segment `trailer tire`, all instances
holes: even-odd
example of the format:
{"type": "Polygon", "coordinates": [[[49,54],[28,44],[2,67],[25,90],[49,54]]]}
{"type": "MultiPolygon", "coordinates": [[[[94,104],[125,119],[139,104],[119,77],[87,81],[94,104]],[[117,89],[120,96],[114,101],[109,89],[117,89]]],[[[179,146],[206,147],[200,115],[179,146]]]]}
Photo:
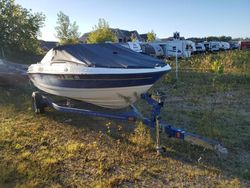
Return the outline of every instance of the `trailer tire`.
{"type": "Polygon", "coordinates": [[[33,92],[32,95],[32,106],[35,113],[38,114],[44,113],[45,104],[42,96],[39,92],[35,91],[37,92],[33,92]]]}

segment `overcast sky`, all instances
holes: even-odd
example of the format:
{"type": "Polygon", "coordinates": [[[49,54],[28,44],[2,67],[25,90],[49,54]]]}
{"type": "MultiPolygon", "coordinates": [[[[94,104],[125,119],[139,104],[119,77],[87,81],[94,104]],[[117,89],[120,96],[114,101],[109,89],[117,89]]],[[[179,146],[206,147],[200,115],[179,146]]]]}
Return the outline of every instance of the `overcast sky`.
{"type": "Polygon", "coordinates": [[[99,18],[103,18],[109,22],[110,27],[128,30],[136,30],[141,34],[153,30],[157,35],[157,37],[162,38],[172,36],[174,31],[179,31],[181,35],[186,38],[191,37],[222,36],[222,35],[231,36],[234,38],[241,37],[250,37],[250,0],[70,0],[16,0],[17,3],[28,9],[32,9],[32,12],[43,12],[46,16],[45,27],[41,29],[42,33],[41,39],[52,41],[57,40],[55,36],[55,29],[57,18],[57,13],[61,11],[68,15],[71,21],[76,21],[79,26],[79,30],[82,34],[91,31],[93,26],[97,23],[99,18]]]}

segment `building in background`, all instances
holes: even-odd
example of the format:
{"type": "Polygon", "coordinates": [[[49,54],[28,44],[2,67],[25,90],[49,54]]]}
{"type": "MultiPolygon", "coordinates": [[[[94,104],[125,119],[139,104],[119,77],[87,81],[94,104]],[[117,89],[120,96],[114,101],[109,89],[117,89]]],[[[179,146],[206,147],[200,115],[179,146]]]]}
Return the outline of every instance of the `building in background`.
{"type": "MultiPolygon", "coordinates": [[[[116,41],[114,42],[118,43],[122,43],[131,42],[132,40],[132,38],[136,40],[141,42],[145,42],[146,40],[140,36],[138,32],[135,30],[131,31],[118,29],[118,28],[115,29],[111,28],[111,29],[116,36],[116,41]]],[[[90,33],[90,32],[83,34],[79,39],[81,43],[87,43],[87,39],[90,33]]]]}

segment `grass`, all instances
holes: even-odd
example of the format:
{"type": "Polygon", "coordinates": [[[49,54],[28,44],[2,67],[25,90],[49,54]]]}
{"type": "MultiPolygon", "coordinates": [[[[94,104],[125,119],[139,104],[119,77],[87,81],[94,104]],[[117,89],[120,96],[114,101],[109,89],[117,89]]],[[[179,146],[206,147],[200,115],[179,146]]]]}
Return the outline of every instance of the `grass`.
{"type": "MultiPolygon", "coordinates": [[[[177,140],[170,139],[162,135],[162,143],[166,148],[167,152],[162,156],[156,156],[154,148],[154,131],[150,130],[139,123],[135,126],[127,123],[100,118],[83,117],[76,115],[57,112],[48,108],[46,115],[35,115],[32,111],[30,101],[32,88],[25,84],[19,87],[0,87],[0,187],[154,187],[250,187],[250,144],[249,140],[250,130],[249,100],[250,92],[250,71],[249,67],[250,61],[250,52],[240,52],[236,51],[217,54],[196,56],[187,61],[181,60],[180,65],[179,81],[175,81],[175,72],[171,73],[160,80],[153,89],[159,89],[167,94],[167,98],[162,113],[162,118],[169,123],[186,130],[206,136],[219,141],[228,148],[229,152],[228,156],[220,156],[215,152],[177,140]],[[225,65],[225,73],[217,78],[214,87],[212,86],[213,74],[209,72],[211,64],[205,59],[216,59],[225,65]],[[239,66],[236,62],[243,62],[239,66]]],[[[147,114],[149,110],[143,101],[138,101],[137,105],[143,113],[147,114]]]]}

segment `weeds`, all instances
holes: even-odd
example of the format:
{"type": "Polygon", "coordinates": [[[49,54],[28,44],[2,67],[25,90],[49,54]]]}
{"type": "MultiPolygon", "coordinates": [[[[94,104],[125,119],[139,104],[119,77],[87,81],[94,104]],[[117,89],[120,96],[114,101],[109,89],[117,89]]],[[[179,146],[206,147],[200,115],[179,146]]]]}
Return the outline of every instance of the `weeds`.
{"type": "Polygon", "coordinates": [[[136,124],[136,127],[133,134],[129,137],[129,140],[136,145],[138,145],[140,147],[144,147],[146,148],[152,146],[152,141],[150,132],[149,128],[145,127],[142,122],[140,122],[136,124]]]}

